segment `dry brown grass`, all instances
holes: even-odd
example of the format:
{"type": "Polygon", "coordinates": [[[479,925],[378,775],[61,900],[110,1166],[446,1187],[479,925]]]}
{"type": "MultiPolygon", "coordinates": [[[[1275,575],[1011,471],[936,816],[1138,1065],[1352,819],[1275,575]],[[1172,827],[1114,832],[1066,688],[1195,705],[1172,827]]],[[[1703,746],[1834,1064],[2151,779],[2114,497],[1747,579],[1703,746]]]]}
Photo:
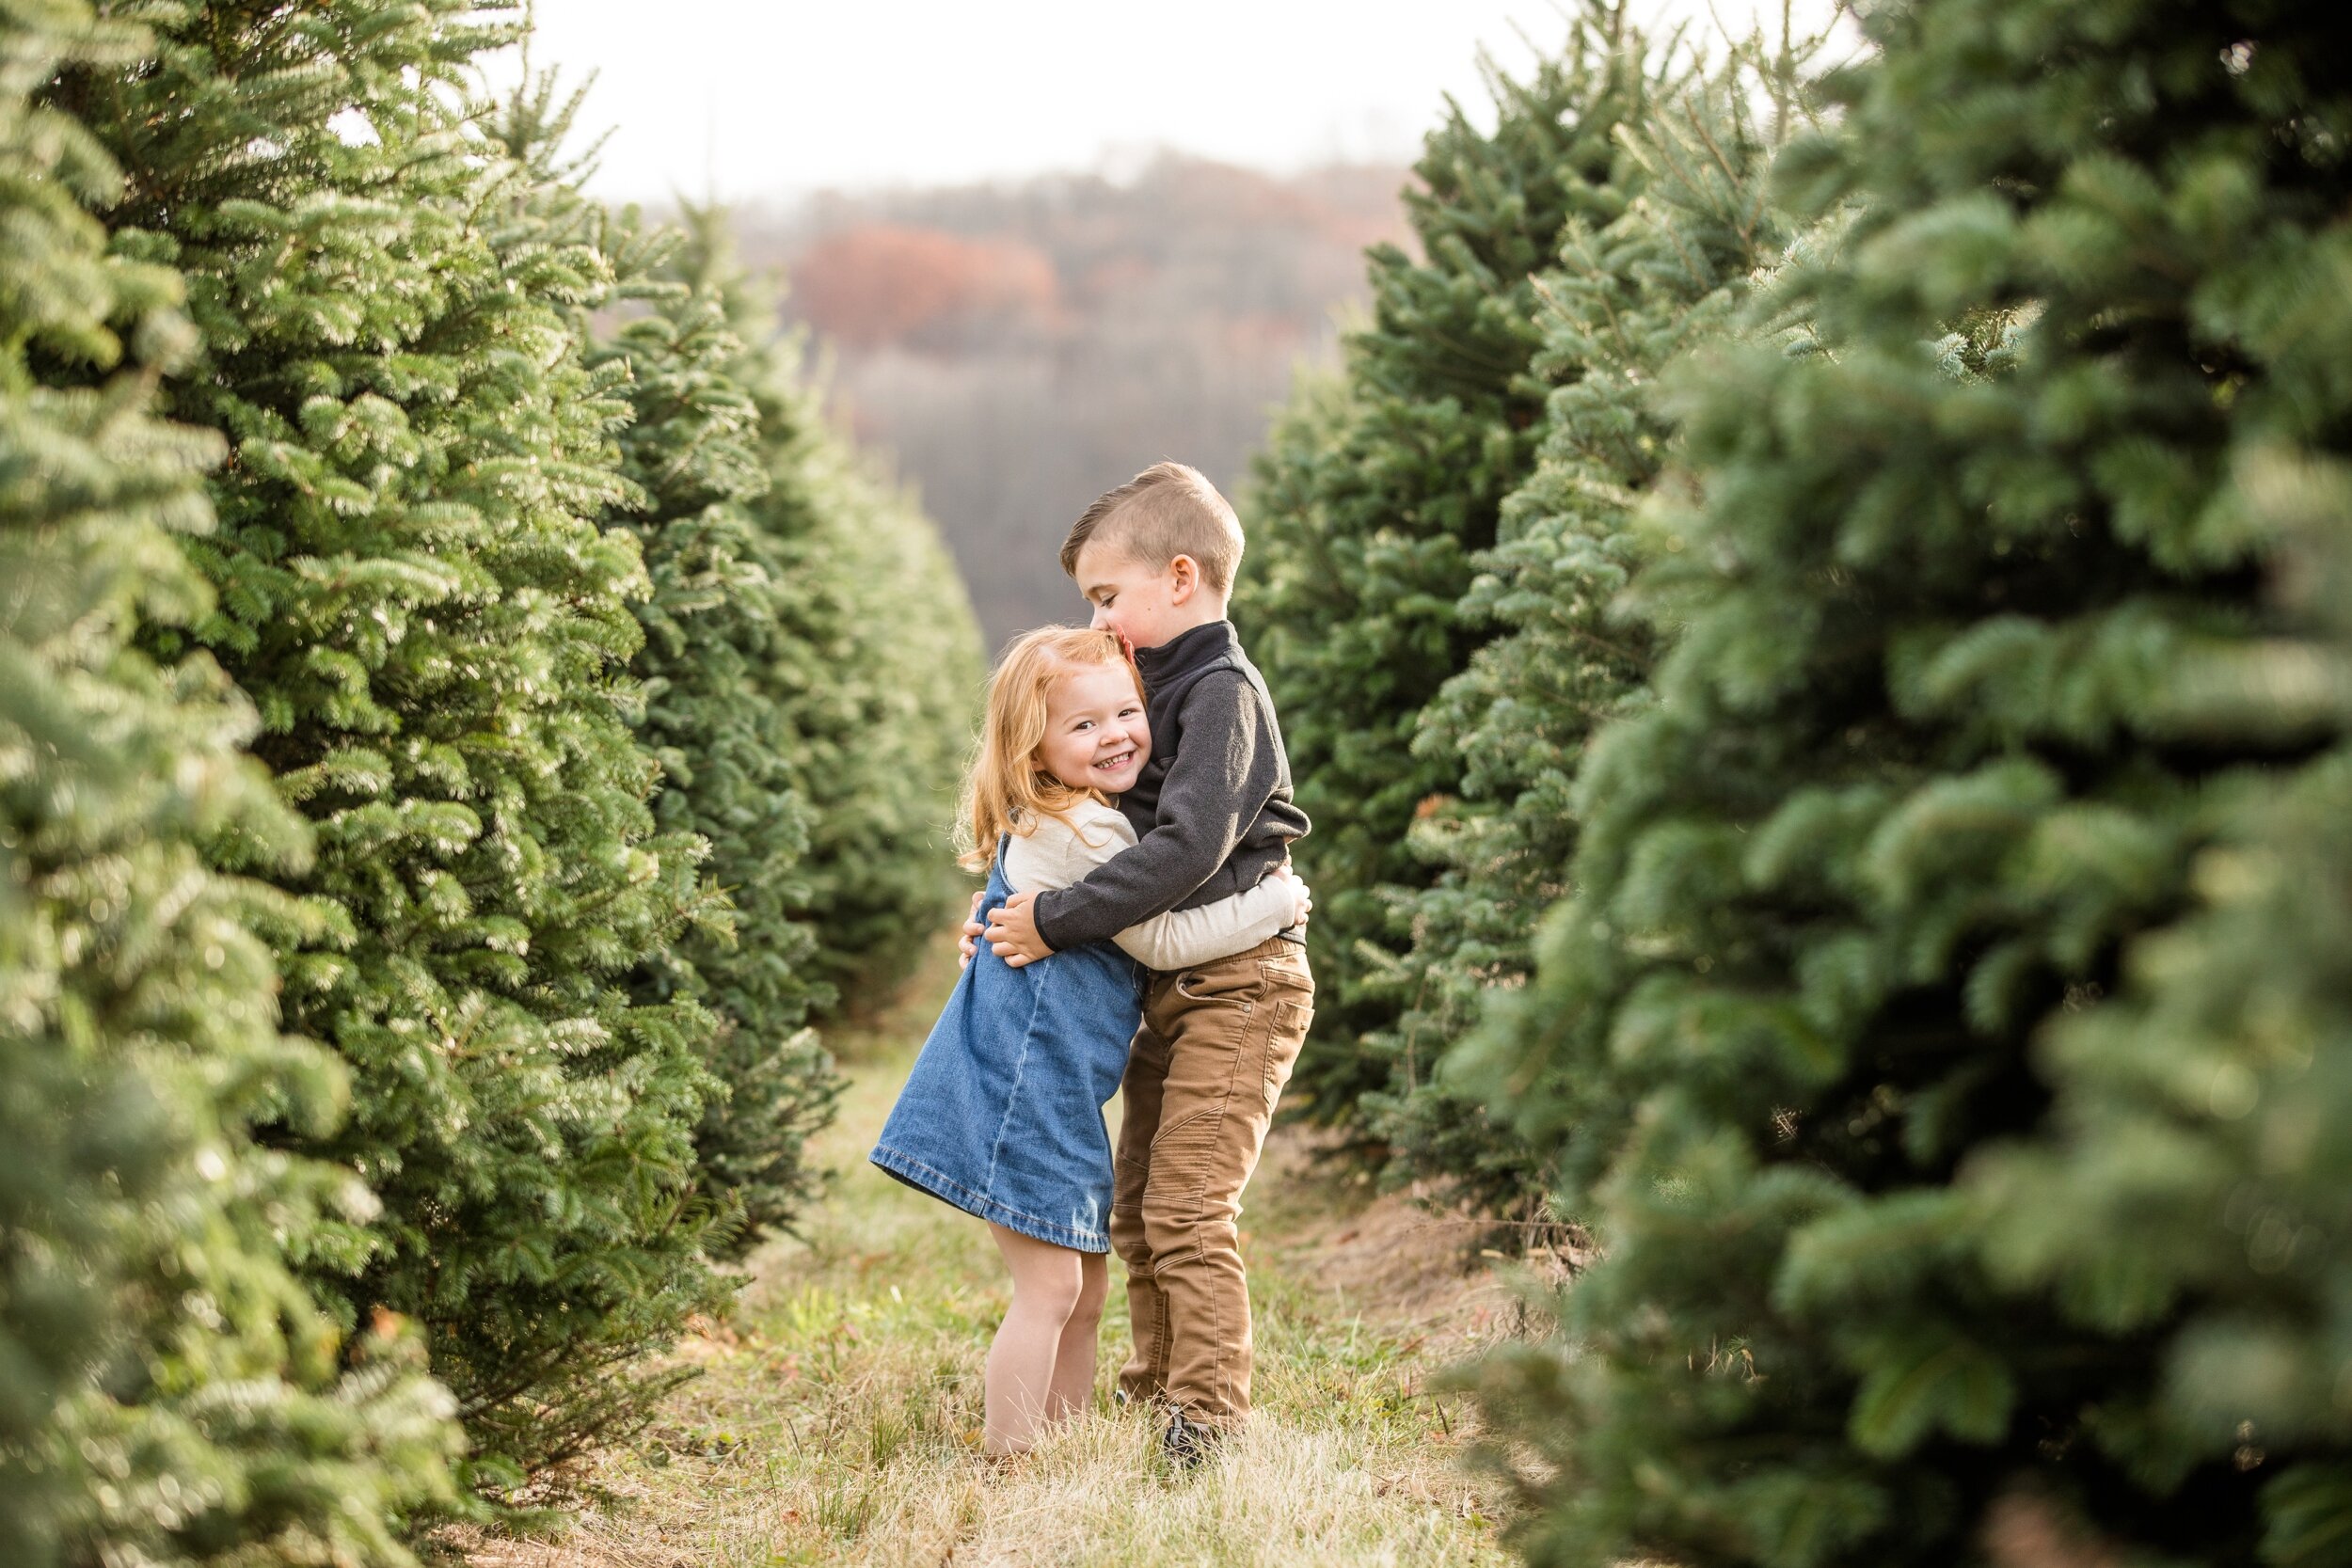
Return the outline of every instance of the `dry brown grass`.
{"type": "Polygon", "coordinates": [[[1106,1390],[1126,1338],[1116,1269],[1096,1409],[1010,1466],[994,1470],[977,1456],[980,1359],[1008,1298],[1000,1266],[980,1224],[884,1178],[863,1161],[927,1022],[936,990],[921,987],[908,1008],[844,1049],[853,1085],[821,1154],[843,1177],[801,1240],[761,1253],[733,1322],[688,1339],[675,1354],[702,1368],[640,1441],[600,1458],[587,1481],[605,1497],[559,1540],[508,1540],[469,1532],[450,1540],[476,1568],[783,1568],[787,1565],[1242,1565],[1501,1564],[1509,1560],[1494,1539],[1495,1491],[1461,1470],[1467,1412],[1425,1386],[1434,1370],[1514,1323],[1511,1296],[1484,1275],[1464,1273],[1468,1232],[1315,1169],[1302,1135],[1279,1131],[1252,1191],[1244,1237],[1258,1319],[1258,1416],[1249,1432],[1195,1475],[1173,1474],[1159,1459],[1152,1422],[1113,1410],[1106,1390]]]}

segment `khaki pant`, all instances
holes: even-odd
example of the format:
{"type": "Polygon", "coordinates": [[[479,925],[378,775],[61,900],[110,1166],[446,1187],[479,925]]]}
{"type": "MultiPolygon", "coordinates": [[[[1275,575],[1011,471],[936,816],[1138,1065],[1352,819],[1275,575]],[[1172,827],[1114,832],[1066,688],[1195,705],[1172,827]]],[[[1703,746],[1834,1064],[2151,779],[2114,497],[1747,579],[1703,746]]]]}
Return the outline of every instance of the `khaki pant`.
{"type": "Polygon", "coordinates": [[[1277,938],[1232,957],[1153,976],[1122,1085],[1123,1108],[1109,1234],[1127,1269],[1135,1353],[1119,1378],[1130,1400],[1163,1399],[1198,1422],[1228,1429],[1240,1425],[1249,1411],[1252,1354],[1250,1309],[1236,1232],[1241,1193],[1257,1164],[1276,1101],[1294,1066],[1311,1022],[1314,988],[1303,946],[1277,938]]]}

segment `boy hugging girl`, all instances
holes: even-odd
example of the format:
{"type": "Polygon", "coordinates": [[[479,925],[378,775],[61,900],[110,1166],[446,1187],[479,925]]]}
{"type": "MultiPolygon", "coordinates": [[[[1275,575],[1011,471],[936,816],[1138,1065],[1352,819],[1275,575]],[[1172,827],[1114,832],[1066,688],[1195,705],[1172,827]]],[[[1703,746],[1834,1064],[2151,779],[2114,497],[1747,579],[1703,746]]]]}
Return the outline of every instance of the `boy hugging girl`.
{"type": "Polygon", "coordinates": [[[966,926],[964,971],[869,1156],[884,1171],[986,1221],[1012,1276],[1014,1300],[987,1357],[984,1448],[993,1457],[1017,1453],[1089,1398],[1111,1246],[1126,1264],[1134,1351],[1119,1376],[1119,1400],[1165,1407],[1164,1451],[1185,1467],[1248,1416],[1252,1357],[1250,1312],[1235,1223],[1274,1109],[1311,1022],[1313,986],[1303,945],[1310,895],[1287,867],[1290,842],[1305,834],[1270,695],[1225,614],[1244,540],[1232,506],[1196,469],[1163,462],[1095,500],[1071,529],[1060,561],[1093,608],[1091,628],[1041,628],[1016,639],[993,677],[960,815],[968,868],[988,870],[987,924],[966,926]],[[1116,1090],[1125,1097],[1116,1159],[1104,1134],[1103,1109],[1116,1090]]]}

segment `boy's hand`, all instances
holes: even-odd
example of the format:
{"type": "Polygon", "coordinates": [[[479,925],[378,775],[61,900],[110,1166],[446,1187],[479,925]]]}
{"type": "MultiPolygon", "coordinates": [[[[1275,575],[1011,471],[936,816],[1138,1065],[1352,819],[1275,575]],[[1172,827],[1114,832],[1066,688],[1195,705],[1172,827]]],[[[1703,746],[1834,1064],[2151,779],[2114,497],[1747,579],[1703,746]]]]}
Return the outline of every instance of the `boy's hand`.
{"type": "Polygon", "coordinates": [[[1052,955],[1053,951],[1038,932],[1032,908],[1035,893],[1026,891],[1014,894],[1007,904],[990,912],[984,934],[997,956],[1004,958],[1009,967],[1017,968],[1052,955]]]}
{"type": "Polygon", "coordinates": [[[1294,898],[1292,926],[1302,927],[1307,926],[1312,908],[1311,889],[1295,873],[1287,861],[1270,875],[1288,884],[1294,898]]]}
{"type": "Polygon", "coordinates": [[[968,968],[977,954],[977,942],[985,929],[977,919],[986,890],[978,890],[972,895],[969,917],[962,927],[959,943],[960,969],[968,968]]]}

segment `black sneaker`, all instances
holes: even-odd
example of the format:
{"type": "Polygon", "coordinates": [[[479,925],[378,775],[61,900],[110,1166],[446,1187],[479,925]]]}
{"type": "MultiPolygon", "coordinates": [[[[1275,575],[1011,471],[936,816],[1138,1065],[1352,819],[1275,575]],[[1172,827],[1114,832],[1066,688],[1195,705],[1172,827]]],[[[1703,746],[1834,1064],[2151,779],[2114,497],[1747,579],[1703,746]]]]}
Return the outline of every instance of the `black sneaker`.
{"type": "Polygon", "coordinates": [[[1162,1439],[1163,1453],[1178,1469],[1188,1470],[1198,1468],[1207,1458],[1220,1435],[1217,1429],[1188,1419],[1180,1409],[1171,1413],[1169,1424],[1162,1439]]]}

